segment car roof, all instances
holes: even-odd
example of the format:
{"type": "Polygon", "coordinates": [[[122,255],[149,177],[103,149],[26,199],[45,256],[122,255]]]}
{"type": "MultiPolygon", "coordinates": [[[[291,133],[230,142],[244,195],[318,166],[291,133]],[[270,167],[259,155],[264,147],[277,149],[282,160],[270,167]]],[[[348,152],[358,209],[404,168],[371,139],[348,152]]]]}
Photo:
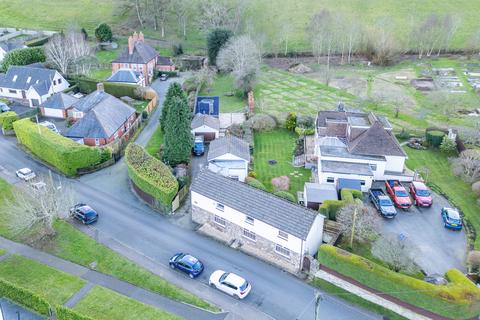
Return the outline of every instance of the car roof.
{"type": "Polygon", "coordinates": [[[19,169],[19,172],[23,174],[31,173],[32,171],[31,169],[27,168],[21,168],[23,169],[19,169]]]}
{"type": "Polygon", "coordinates": [[[79,210],[83,211],[81,212],[86,212],[90,211],[94,212],[94,211],[90,206],[86,205],[83,205],[79,207],[79,210]]]}
{"type": "Polygon", "coordinates": [[[455,219],[460,219],[460,216],[458,211],[454,209],[450,208],[445,208],[446,211],[449,217],[455,219]]]}
{"type": "Polygon", "coordinates": [[[180,261],[188,264],[188,265],[192,266],[198,262],[199,260],[196,258],[188,254],[185,254],[180,260],[180,261]]]}
{"type": "Polygon", "coordinates": [[[415,187],[415,188],[419,189],[423,189],[427,190],[428,189],[424,183],[419,181],[413,181],[412,183],[415,187]]]}
{"type": "Polygon", "coordinates": [[[238,287],[244,284],[246,280],[239,276],[233,273],[229,273],[225,280],[226,281],[238,287]]]}
{"type": "Polygon", "coordinates": [[[383,195],[377,197],[379,198],[377,199],[382,200],[390,200],[389,196],[383,195]]]}

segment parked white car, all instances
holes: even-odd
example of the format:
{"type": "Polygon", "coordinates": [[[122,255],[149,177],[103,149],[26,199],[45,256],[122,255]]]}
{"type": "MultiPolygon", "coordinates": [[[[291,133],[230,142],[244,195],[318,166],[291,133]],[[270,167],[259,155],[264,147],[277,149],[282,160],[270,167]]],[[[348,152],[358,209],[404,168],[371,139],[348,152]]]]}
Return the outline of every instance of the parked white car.
{"type": "Polygon", "coordinates": [[[56,133],[60,133],[59,132],[54,123],[47,121],[43,121],[38,124],[46,127],[52,131],[56,133]]]}
{"type": "Polygon", "coordinates": [[[16,171],[16,176],[25,181],[29,181],[35,178],[36,176],[36,175],[31,169],[27,168],[23,168],[16,171]]]}
{"type": "Polygon", "coordinates": [[[218,289],[238,299],[244,299],[250,292],[252,287],[250,283],[241,277],[233,273],[229,273],[222,270],[215,270],[211,275],[209,279],[209,285],[213,286],[218,289]]]}

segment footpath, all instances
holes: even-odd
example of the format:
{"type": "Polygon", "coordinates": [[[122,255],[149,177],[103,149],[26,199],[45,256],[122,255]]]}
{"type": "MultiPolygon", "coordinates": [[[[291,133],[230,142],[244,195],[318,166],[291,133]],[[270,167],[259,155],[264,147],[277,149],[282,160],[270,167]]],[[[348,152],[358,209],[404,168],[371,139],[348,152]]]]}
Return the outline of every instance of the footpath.
{"type": "Polygon", "coordinates": [[[49,266],[64,272],[81,278],[87,281],[86,285],[77,292],[67,301],[65,305],[71,308],[96,285],[104,287],[148,305],[171,313],[188,320],[216,320],[225,319],[227,313],[213,313],[184,303],[178,302],[113,277],[57,257],[25,245],[0,237],[0,248],[5,249],[10,254],[14,254],[22,256],[49,266]]]}

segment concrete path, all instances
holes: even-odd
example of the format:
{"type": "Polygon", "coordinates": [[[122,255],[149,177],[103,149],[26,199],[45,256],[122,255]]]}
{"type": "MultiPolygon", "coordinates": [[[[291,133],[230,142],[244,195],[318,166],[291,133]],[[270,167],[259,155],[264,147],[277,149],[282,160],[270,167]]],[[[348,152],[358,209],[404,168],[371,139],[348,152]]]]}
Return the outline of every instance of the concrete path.
{"type": "Polygon", "coordinates": [[[84,286],[71,297],[70,298],[64,305],[65,307],[72,308],[91,290],[94,286],[94,284],[90,282],[87,282],[84,286]]]}
{"type": "MultiPolygon", "coordinates": [[[[11,254],[17,254],[44,264],[88,281],[92,286],[97,285],[102,286],[146,304],[177,315],[188,320],[203,320],[224,319],[227,315],[223,313],[215,314],[180,302],[174,301],[142,288],[136,286],[108,275],[92,270],[80,265],[61,259],[57,257],[22,244],[14,242],[0,236],[0,247],[5,249],[11,254]]],[[[66,304],[76,304],[80,298],[90,289],[87,287],[82,287],[66,304]]]]}

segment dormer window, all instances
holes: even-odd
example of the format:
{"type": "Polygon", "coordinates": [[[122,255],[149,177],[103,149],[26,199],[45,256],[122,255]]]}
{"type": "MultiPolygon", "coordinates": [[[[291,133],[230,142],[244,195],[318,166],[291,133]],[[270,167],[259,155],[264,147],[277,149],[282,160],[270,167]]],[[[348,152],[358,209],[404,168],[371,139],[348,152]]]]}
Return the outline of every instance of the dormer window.
{"type": "Polygon", "coordinates": [[[17,74],[16,76],[15,74],[12,80],[14,82],[15,82],[17,78],[17,74]]]}
{"type": "Polygon", "coordinates": [[[26,84],[30,83],[31,79],[30,75],[27,79],[26,83],[28,83],[26,84]]]}
{"type": "Polygon", "coordinates": [[[39,80],[35,80],[37,81],[34,83],[38,84],[39,82],[39,80]]]}

